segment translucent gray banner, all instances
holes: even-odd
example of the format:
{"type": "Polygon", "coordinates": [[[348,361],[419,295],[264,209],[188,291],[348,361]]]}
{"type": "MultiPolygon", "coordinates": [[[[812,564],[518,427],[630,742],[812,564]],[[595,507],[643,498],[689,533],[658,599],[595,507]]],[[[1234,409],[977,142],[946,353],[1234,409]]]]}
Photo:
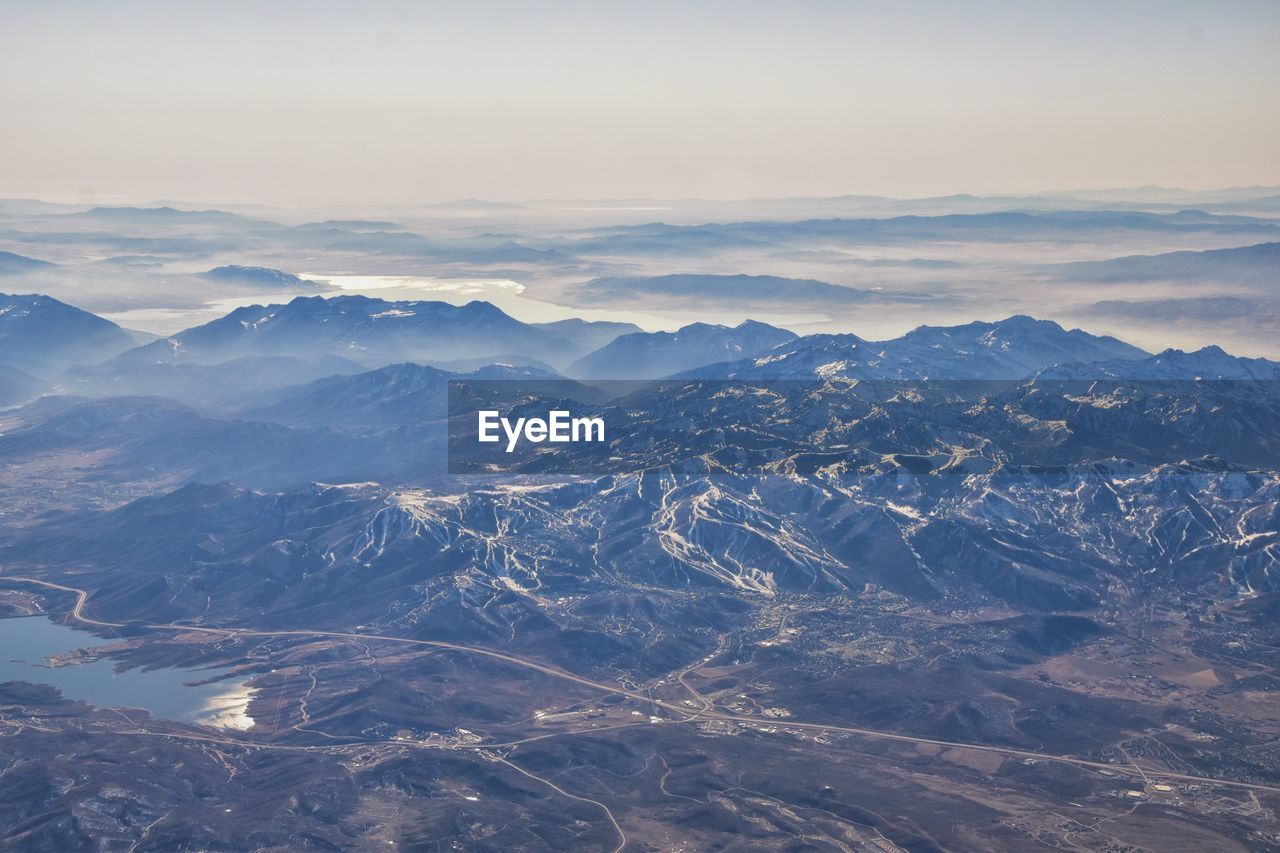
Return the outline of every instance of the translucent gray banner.
{"type": "Polygon", "coordinates": [[[970,381],[818,380],[603,382],[537,379],[533,380],[450,380],[448,393],[449,471],[456,474],[607,474],[696,460],[702,465],[740,471],[784,464],[801,468],[835,465],[872,471],[891,465],[916,475],[972,474],[997,468],[1044,473],[1079,464],[1185,465],[1187,470],[1276,470],[1280,454],[1280,383],[1267,380],[1090,380],[970,381]]]}

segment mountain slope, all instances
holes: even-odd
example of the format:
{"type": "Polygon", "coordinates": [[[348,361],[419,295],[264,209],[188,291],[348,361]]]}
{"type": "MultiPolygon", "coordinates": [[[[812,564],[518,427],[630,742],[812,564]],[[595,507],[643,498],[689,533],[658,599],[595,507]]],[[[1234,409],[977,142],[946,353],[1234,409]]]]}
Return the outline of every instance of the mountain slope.
{"type": "Polygon", "coordinates": [[[640,327],[632,323],[604,321],[587,321],[577,318],[570,318],[564,320],[530,324],[563,339],[570,340],[576,345],[583,348],[583,352],[591,352],[609,343],[620,336],[642,332],[640,327]]]}
{"type": "Polygon", "coordinates": [[[376,432],[403,427],[422,427],[445,418],[448,412],[448,383],[451,379],[517,381],[523,392],[559,391],[572,385],[557,374],[531,367],[493,364],[465,372],[451,372],[424,365],[401,363],[355,374],[331,376],[280,390],[266,390],[250,396],[238,413],[244,418],[285,424],[292,427],[330,426],[348,430],[376,432]]]}
{"type": "Polygon", "coordinates": [[[938,367],[949,367],[963,375],[972,371],[999,378],[1014,378],[1028,375],[1048,365],[1070,362],[1097,361],[1107,359],[1140,359],[1148,354],[1140,349],[1110,336],[1095,336],[1079,329],[1065,330],[1055,322],[1018,315],[995,323],[976,322],[954,327],[919,327],[896,341],[898,357],[905,363],[915,364],[937,373],[931,353],[939,351],[953,353],[953,357],[942,362],[938,367]]]}
{"type": "Polygon", "coordinates": [[[314,289],[322,286],[319,282],[303,279],[296,275],[275,269],[256,266],[226,265],[210,269],[200,275],[211,281],[262,288],[273,288],[285,290],[298,289],[314,289]]]}
{"type": "Polygon", "coordinates": [[[424,422],[443,418],[446,410],[446,384],[452,373],[431,367],[403,362],[350,376],[332,376],[265,396],[270,398],[270,402],[245,410],[244,416],[254,420],[270,421],[296,426],[339,423],[381,429],[395,425],[424,422]]]}
{"type": "Polygon", "coordinates": [[[112,322],[44,295],[0,295],[0,364],[9,364],[29,373],[41,375],[53,375],[73,364],[98,362],[116,355],[132,347],[136,341],[131,335],[112,322]]]}
{"type": "Polygon", "coordinates": [[[18,405],[26,402],[33,398],[43,390],[46,384],[37,378],[16,368],[0,364],[0,408],[18,405]]]}
{"type": "Polygon", "coordinates": [[[363,366],[349,360],[334,356],[307,358],[283,356],[247,356],[210,365],[181,363],[124,364],[114,359],[110,363],[72,370],[62,378],[62,393],[81,395],[88,397],[152,395],[214,408],[241,402],[245,395],[301,384],[325,377],[363,372],[363,366]]]}
{"type": "Polygon", "coordinates": [[[1255,284],[1275,284],[1280,266],[1280,242],[1268,242],[1248,246],[1200,251],[1182,251],[1153,255],[1128,256],[1100,261],[1076,262],[1061,265],[1055,269],[1063,278],[1108,283],[1151,281],[1203,281],[1216,283],[1255,284]]]}
{"type": "Polygon", "coordinates": [[[697,323],[686,326],[675,332],[635,333],[622,336],[571,365],[566,371],[571,375],[587,378],[659,378],[712,363],[759,355],[796,338],[792,332],[754,321],[746,321],[736,327],[697,323]]]}
{"type": "Polygon", "coordinates": [[[0,251],[0,275],[20,274],[54,267],[52,263],[28,257],[5,251],[0,251]]]}

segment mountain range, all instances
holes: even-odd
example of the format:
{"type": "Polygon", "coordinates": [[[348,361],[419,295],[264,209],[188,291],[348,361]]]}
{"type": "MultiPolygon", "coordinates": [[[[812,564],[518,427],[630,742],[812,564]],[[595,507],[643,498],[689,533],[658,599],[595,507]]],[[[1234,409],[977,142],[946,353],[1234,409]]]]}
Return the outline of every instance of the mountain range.
{"type": "Polygon", "coordinates": [[[524,366],[543,375],[553,366],[567,375],[587,379],[657,379],[674,375],[699,379],[804,379],[842,377],[873,379],[1021,379],[1060,365],[1092,364],[1097,375],[1118,376],[1140,364],[1153,377],[1250,376],[1254,362],[1265,375],[1266,360],[1242,361],[1210,348],[1192,356],[1170,350],[1151,364],[1142,362],[1149,354],[1124,342],[1024,316],[946,327],[922,326],[894,340],[868,341],[851,334],[802,335],[750,320],[734,327],[695,323],[673,332],[644,332],[629,324],[572,320],[526,325],[487,303],[393,302],[360,296],[299,297],[285,305],[240,307],[218,320],[136,347],[135,336],[110,322],[45,296],[0,297],[0,362],[11,368],[9,400],[28,394],[36,374],[62,383],[68,391],[98,395],[164,393],[193,403],[405,362],[433,364],[448,374],[468,373],[493,361],[524,366]]]}
{"type": "Polygon", "coordinates": [[[1192,211],[1166,213],[1118,210],[1042,211],[1006,210],[995,212],[894,216],[886,218],[841,218],[739,221],[685,226],[657,223],[602,229],[565,244],[570,251],[583,252],[649,255],[695,254],[754,246],[779,245],[820,239],[844,245],[965,241],[977,240],[1007,242],[1070,232],[1078,236],[1113,233],[1119,230],[1158,233],[1200,233],[1238,236],[1266,240],[1280,236],[1280,227],[1265,220],[1233,217],[1192,211]]]}
{"type": "Polygon", "coordinates": [[[1152,255],[1129,256],[1099,261],[1086,261],[1063,264],[1053,268],[1061,278],[1109,283],[1159,281],[1199,282],[1258,285],[1274,284],[1277,268],[1280,264],[1280,242],[1266,242],[1247,246],[1199,251],[1182,251],[1152,255]]]}
{"type": "Polygon", "coordinates": [[[0,615],[52,614],[85,620],[104,643],[54,658],[59,667],[96,659],[109,677],[176,669],[174,692],[195,681],[223,685],[242,702],[245,730],[94,703],[22,680],[0,682],[1,746],[29,757],[1,760],[0,839],[75,850],[96,832],[165,849],[237,849],[250,828],[257,847],[435,847],[443,837],[494,850],[519,831],[517,847],[619,850],[645,825],[693,827],[699,849],[819,845],[813,826],[830,827],[831,849],[1024,849],[1042,839],[1020,827],[1060,827],[1068,808],[1123,827],[1138,843],[1155,827],[1256,841],[1277,782],[1269,708],[1280,584],[1280,364],[1208,348],[1151,354],[1117,339],[1026,316],[916,329],[892,340],[792,332],[759,322],[648,333],[626,323],[523,323],[485,302],[463,305],[344,296],[251,307],[140,347],[119,326],[45,297],[16,297],[0,318],[2,352],[42,358],[37,372],[0,364],[0,505],[0,615]],[[474,428],[458,395],[519,414],[563,408],[604,418],[609,432],[600,444],[533,445],[494,464],[457,467],[459,426],[474,428]],[[245,813],[251,783],[268,805],[245,813]],[[1001,833],[997,844],[960,826],[1001,833]]]}
{"type": "Polygon", "coordinates": [[[854,377],[872,379],[1018,379],[1057,364],[1144,358],[1148,353],[1109,336],[1095,336],[1078,329],[1066,330],[1056,323],[1019,315],[994,322],[976,322],[953,327],[921,326],[899,338],[880,342],[865,341],[853,335],[812,335],[786,342],[759,356],[703,367],[684,375],[695,378],[758,379],[804,379],[818,377],[854,377]]]}
{"type": "Polygon", "coordinates": [[[648,277],[610,277],[593,279],[575,288],[574,297],[586,304],[697,304],[712,300],[722,300],[745,308],[775,306],[790,303],[839,305],[881,301],[929,301],[924,295],[906,293],[886,294],[878,291],[838,285],[816,280],[756,275],[704,275],[674,274],[648,277]]]}
{"type": "MultiPolygon", "coordinates": [[[[117,359],[120,367],[158,363],[213,363],[242,356],[275,356],[310,357],[321,354],[341,357],[372,367],[400,361],[432,361],[465,358],[498,358],[512,352],[561,365],[575,359],[592,342],[591,335],[564,334],[575,329],[559,325],[542,328],[515,320],[489,303],[476,301],[459,307],[444,302],[392,301],[353,295],[332,297],[298,297],[285,305],[249,306],[236,309],[224,317],[136,349],[117,359]]],[[[575,331],[594,330],[594,324],[582,324],[575,331]]],[[[605,332],[612,333],[616,326],[609,324],[605,332]]]]}

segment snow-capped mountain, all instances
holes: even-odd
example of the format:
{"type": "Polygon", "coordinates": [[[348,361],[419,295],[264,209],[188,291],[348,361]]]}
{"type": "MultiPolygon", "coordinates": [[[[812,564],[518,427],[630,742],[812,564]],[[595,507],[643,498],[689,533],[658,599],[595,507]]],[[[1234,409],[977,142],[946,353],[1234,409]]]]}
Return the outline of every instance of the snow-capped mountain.
{"type": "Polygon", "coordinates": [[[849,335],[810,335],[782,344],[755,358],[727,362],[692,371],[686,375],[701,378],[752,378],[801,379],[819,377],[846,377],[876,379],[1020,379],[1051,366],[1068,362],[1141,359],[1148,353],[1112,337],[1091,335],[1079,329],[1065,330],[1058,323],[1016,315],[998,322],[977,322],[951,327],[922,326],[899,338],[874,343],[849,335]]]}
{"type": "MultiPolygon", "coordinates": [[[[163,576],[177,555],[196,550],[198,587],[213,591],[213,613],[232,612],[251,593],[269,621],[343,598],[372,583],[394,588],[413,583],[422,590],[354,618],[381,618],[440,635],[459,629],[472,636],[505,636],[515,613],[559,620],[564,602],[631,589],[657,605],[692,593],[740,600],[739,619],[781,594],[851,595],[872,583],[912,602],[997,602],[1031,612],[1092,609],[1120,587],[1135,595],[1179,590],[1214,596],[1280,591],[1274,547],[1280,483],[1275,476],[1160,466],[1073,467],[1049,475],[997,470],[965,477],[913,474],[892,460],[873,472],[828,465],[804,474],[789,462],[747,476],[693,466],[657,468],[580,484],[475,487],[462,494],[361,485],[269,494],[228,487],[191,486],[76,523],[74,534],[56,521],[8,546],[7,560],[38,552],[47,564],[77,564],[96,552],[129,563],[137,574],[163,576]],[[513,601],[511,609],[493,607],[493,595],[513,601]]],[[[179,620],[209,606],[205,596],[175,596],[169,583],[129,603],[129,609],[179,620]]],[[[658,608],[640,619],[656,631],[681,631],[658,608]]],[[[642,632],[622,638],[628,644],[649,643],[642,632]]]]}
{"type": "Polygon", "coordinates": [[[1280,363],[1261,358],[1251,358],[1232,356],[1219,347],[1211,345],[1189,353],[1178,349],[1168,349],[1148,358],[1061,364],[1044,370],[1039,376],[1046,380],[1078,380],[1101,379],[1148,380],[1209,380],[1274,381],[1280,379],[1280,363]]]}
{"type": "Polygon", "coordinates": [[[674,332],[634,333],[621,336],[569,366],[566,371],[570,375],[586,378],[612,379],[660,378],[709,364],[757,356],[796,338],[794,333],[755,321],[746,321],[735,327],[697,323],[688,325],[674,332]]]}

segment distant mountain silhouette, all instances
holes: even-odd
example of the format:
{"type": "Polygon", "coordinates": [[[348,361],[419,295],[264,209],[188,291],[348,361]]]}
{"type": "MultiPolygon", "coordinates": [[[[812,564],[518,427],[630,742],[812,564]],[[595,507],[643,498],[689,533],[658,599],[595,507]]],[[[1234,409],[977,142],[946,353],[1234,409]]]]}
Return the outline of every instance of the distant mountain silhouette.
{"type": "Polygon", "coordinates": [[[1182,251],[1153,255],[1128,256],[1100,261],[1079,262],[1059,265],[1055,269],[1060,277],[1106,283],[1149,281],[1196,281],[1275,285],[1280,267],[1280,242],[1266,242],[1242,247],[1201,251],[1182,251]]]}
{"type": "Polygon", "coordinates": [[[136,343],[133,336],[112,322],[44,295],[0,295],[0,364],[9,364],[29,373],[40,375],[52,375],[74,364],[97,362],[119,354],[136,343]]]}
{"type": "MultiPolygon", "coordinates": [[[[648,277],[604,277],[591,280],[577,287],[574,292],[575,297],[585,303],[642,303],[646,300],[663,303],[704,302],[709,299],[730,302],[739,307],[802,303],[846,304],[885,300],[890,295],[877,291],[847,287],[811,279],[797,279],[760,275],[723,275],[674,274],[648,277]]],[[[892,298],[927,298],[908,294],[894,294],[892,298]]]]}
{"type": "Polygon", "coordinates": [[[1208,233],[1266,240],[1280,238],[1280,225],[1264,220],[1197,212],[1193,217],[1181,211],[1166,214],[1127,210],[1043,211],[1003,210],[991,212],[893,216],[887,218],[841,217],[784,221],[768,219],[689,225],[655,223],[604,230],[564,245],[576,254],[691,255],[731,248],[775,246],[816,240],[848,245],[974,240],[1002,243],[1016,240],[1061,238],[1066,236],[1111,232],[1117,229],[1153,233],[1208,233]]]}
{"type": "Polygon", "coordinates": [[[17,274],[52,268],[56,265],[49,262],[24,256],[6,251],[0,251],[0,275],[17,274]]]}
{"type": "MultiPolygon", "coordinates": [[[[573,327],[542,328],[516,320],[488,302],[474,301],[461,306],[432,301],[390,301],[356,295],[329,298],[301,296],[284,305],[256,305],[239,308],[224,317],[133,350],[118,359],[121,364],[174,363],[212,363],[245,356],[338,356],[371,367],[406,361],[427,362],[490,357],[516,352],[554,365],[568,362],[586,352],[600,337],[594,334],[595,324],[573,327]]],[[[613,330],[606,326],[605,337],[613,330]]]]}
{"type": "Polygon", "coordinates": [[[204,278],[221,283],[241,284],[255,287],[293,289],[322,287],[321,283],[301,278],[296,275],[267,267],[232,265],[226,265],[211,269],[201,274],[204,278]]]}
{"type": "Polygon", "coordinates": [[[697,323],[686,326],[674,332],[636,333],[621,336],[571,365],[566,372],[571,375],[586,378],[658,378],[712,363],[759,355],[797,337],[792,332],[754,321],[747,321],[735,327],[697,323]]]}
{"type": "Polygon", "coordinates": [[[23,404],[35,397],[46,387],[47,383],[16,368],[6,365],[0,365],[0,408],[4,408],[23,404]]]}

